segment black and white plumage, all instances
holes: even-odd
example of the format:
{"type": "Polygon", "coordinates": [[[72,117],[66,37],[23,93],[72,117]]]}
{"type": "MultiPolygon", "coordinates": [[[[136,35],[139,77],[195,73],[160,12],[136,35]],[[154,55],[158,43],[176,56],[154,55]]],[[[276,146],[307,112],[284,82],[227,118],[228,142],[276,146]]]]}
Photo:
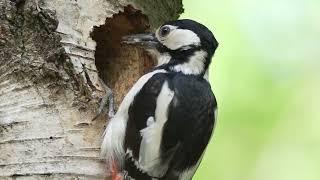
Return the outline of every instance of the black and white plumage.
{"type": "Polygon", "coordinates": [[[127,36],[122,40],[126,43],[145,47],[158,61],[158,65],[150,72],[142,76],[134,85],[127,94],[120,105],[118,110],[107,126],[101,148],[104,155],[110,167],[117,169],[124,179],[149,180],[191,180],[200,162],[213,130],[216,118],[217,103],[207,79],[209,64],[218,44],[212,33],[203,25],[194,21],[185,19],[165,23],[153,34],[140,34],[127,36]]]}

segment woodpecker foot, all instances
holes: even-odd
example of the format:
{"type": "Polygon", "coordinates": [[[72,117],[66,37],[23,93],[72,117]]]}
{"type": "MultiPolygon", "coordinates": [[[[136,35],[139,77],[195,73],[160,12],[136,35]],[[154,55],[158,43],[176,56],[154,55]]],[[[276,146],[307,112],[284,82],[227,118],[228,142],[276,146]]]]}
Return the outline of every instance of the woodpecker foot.
{"type": "Polygon", "coordinates": [[[108,109],[108,117],[109,119],[113,118],[115,114],[114,101],[114,96],[113,92],[108,86],[104,84],[104,82],[100,79],[102,86],[103,84],[105,91],[106,89],[105,95],[101,98],[100,105],[97,111],[97,115],[91,120],[93,121],[97,118],[108,109]]]}

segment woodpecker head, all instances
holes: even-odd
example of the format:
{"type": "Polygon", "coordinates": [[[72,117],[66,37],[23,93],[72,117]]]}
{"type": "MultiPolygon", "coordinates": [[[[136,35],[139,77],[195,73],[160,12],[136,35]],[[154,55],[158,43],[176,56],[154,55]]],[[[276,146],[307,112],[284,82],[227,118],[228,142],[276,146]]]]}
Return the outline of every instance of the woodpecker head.
{"type": "Polygon", "coordinates": [[[157,58],[159,67],[165,68],[171,71],[180,72],[185,74],[204,75],[211,61],[211,59],[218,45],[217,41],[210,30],[208,28],[201,24],[192,20],[186,19],[181,20],[171,21],[164,24],[157,29],[155,33],[150,33],[130,35],[123,37],[123,42],[129,44],[137,45],[146,49],[157,58]]]}

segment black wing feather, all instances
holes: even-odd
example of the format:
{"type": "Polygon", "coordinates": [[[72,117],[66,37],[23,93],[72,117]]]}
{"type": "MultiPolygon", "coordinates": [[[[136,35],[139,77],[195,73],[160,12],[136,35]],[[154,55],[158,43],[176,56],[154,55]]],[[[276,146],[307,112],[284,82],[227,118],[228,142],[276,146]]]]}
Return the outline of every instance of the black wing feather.
{"type": "Polygon", "coordinates": [[[172,80],[175,95],[170,105],[168,119],[165,125],[162,140],[162,151],[165,157],[166,152],[178,145],[179,145],[171,161],[169,169],[165,178],[163,179],[175,179],[178,173],[176,172],[181,172],[197,164],[198,161],[201,157],[210,139],[215,122],[215,110],[217,106],[216,100],[211,90],[210,84],[202,78],[195,76],[177,75],[172,80]]]}

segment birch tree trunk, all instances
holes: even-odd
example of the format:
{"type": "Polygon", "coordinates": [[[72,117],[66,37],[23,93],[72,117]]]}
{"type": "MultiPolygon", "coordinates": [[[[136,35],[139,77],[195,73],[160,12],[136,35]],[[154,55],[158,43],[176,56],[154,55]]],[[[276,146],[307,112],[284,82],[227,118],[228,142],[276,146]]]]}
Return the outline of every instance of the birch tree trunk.
{"type": "Polygon", "coordinates": [[[120,45],[120,37],[126,34],[142,32],[152,30],[163,22],[168,20],[177,19],[182,10],[181,0],[75,0],[0,0],[0,179],[102,179],[108,176],[108,172],[99,156],[101,138],[107,119],[105,115],[94,121],[90,121],[96,114],[100,99],[106,92],[98,76],[115,92],[117,105],[121,101],[124,95],[137,78],[150,68],[154,64],[143,50],[120,45]]]}

